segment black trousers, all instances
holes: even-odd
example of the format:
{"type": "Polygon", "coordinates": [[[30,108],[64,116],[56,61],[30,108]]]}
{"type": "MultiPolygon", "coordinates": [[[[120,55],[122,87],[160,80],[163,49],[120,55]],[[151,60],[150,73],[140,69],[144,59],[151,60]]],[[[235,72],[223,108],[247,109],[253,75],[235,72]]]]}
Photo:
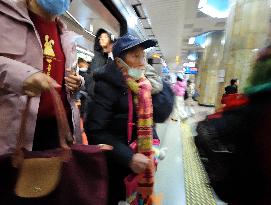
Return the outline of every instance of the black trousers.
{"type": "Polygon", "coordinates": [[[108,165],[109,183],[109,187],[108,205],[118,205],[118,202],[121,201],[125,201],[126,199],[126,190],[124,182],[124,178],[130,174],[131,172],[132,171],[128,168],[122,166],[113,161],[111,157],[108,157],[108,165]]]}

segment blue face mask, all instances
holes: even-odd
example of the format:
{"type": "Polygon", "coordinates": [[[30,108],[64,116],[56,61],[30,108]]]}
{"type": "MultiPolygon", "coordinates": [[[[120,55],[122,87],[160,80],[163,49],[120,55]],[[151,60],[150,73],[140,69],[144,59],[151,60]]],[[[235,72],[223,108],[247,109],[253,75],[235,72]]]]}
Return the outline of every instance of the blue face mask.
{"type": "Polygon", "coordinates": [[[60,15],[64,13],[68,10],[70,6],[71,0],[37,0],[37,4],[43,9],[47,12],[53,15],[60,15]]]}
{"type": "Polygon", "coordinates": [[[145,71],[141,69],[133,68],[130,67],[128,71],[128,75],[133,78],[133,79],[138,80],[143,77],[145,71]]]}
{"type": "Polygon", "coordinates": [[[145,70],[132,67],[128,66],[122,59],[118,58],[118,61],[127,69],[128,73],[128,75],[134,79],[134,80],[138,80],[142,78],[144,76],[145,70]]]}

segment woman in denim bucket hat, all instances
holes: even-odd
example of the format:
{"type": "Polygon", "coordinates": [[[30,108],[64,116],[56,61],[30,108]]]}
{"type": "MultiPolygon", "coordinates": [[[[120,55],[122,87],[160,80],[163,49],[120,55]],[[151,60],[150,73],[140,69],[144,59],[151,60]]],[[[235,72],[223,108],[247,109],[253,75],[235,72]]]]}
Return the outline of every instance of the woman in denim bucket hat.
{"type": "Polygon", "coordinates": [[[107,144],[111,145],[115,148],[108,154],[109,180],[109,199],[108,204],[113,205],[117,205],[119,201],[125,201],[126,196],[125,191],[124,178],[132,173],[138,174],[142,173],[148,168],[151,161],[149,157],[144,154],[144,151],[134,153],[129,145],[136,140],[139,144],[139,139],[142,134],[141,128],[144,129],[144,134],[149,137],[147,140],[158,138],[153,126],[153,122],[162,122],[166,120],[172,111],[173,101],[173,94],[169,86],[163,82],[159,76],[152,71],[146,71],[146,65],[144,49],[157,45],[155,40],[142,40],[135,36],[127,34],[118,39],[113,46],[113,54],[115,59],[107,65],[103,72],[96,75],[95,78],[96,83],[95,88],[95,99],[88,104],[88,111],[86,119],[85,128],[88,138],[89,144],[107,144]],[[128,98],[130,92],[134,100],[133,106],[133,122],[138,122],[133,126],[131,140],[128,140],[127,134],[128,128],[128,115],[129,111],[128,98]]]}

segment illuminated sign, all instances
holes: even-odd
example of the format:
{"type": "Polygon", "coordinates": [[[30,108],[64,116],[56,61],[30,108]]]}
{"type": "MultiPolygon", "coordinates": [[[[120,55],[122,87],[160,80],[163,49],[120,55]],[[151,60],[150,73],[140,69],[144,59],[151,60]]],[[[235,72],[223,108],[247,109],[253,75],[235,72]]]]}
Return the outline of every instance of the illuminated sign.
{"type": "Polygon", "coordinates": [[[189,63],[184,63],[183,66],[186,67],[196,67],[196,62],[187,62],[189,63]]]}
{"type": "Polygon", "coordinates": [[[198,72],[198,68],[196,67],[185,67],[185,74],[197,74],[198,72]]]}

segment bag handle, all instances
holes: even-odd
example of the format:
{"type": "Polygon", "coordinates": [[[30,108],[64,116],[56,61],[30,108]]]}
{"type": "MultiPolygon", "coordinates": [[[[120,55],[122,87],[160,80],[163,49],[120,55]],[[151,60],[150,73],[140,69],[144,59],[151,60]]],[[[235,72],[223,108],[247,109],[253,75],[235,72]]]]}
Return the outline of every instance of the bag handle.
{"type": "MultiPolygon", "coordinates": [[[[52,97],[55,110],[58,130],[58,134],[60,147],[64,150],[66,154],[70,149],[67,143],[67,142],[72,143],[73,139],[70,128],[69,126],[67,117],[66,112],[61,99],[58,93],[55,88],[51,85],[50,92],[52,97]]],[[[25,131],[26,129],[27,119],[27,115],[29,111],[31,98],[27,97],[26,107],[22,114],[22,118],[20,126],[19,135],[18,133],[16,148],[14,154],[13,153],[12,163],[14,167],[19,167],[22,162],[24,158],[24,155],[22,149],[24,146],[25,139],[26,135],[25,131]]],[[[68,156],[66,155],[64,154],[64,156],[68,156]]]]}
{"type": "Polygon", "coordinates": [[[130,144],[132,138],[133,124],[134,126],[133,119],[133,103],[132,94],[130,89],[128,89],[128,125],[127,132],[128,140],[128,144],[130,144]]]}

